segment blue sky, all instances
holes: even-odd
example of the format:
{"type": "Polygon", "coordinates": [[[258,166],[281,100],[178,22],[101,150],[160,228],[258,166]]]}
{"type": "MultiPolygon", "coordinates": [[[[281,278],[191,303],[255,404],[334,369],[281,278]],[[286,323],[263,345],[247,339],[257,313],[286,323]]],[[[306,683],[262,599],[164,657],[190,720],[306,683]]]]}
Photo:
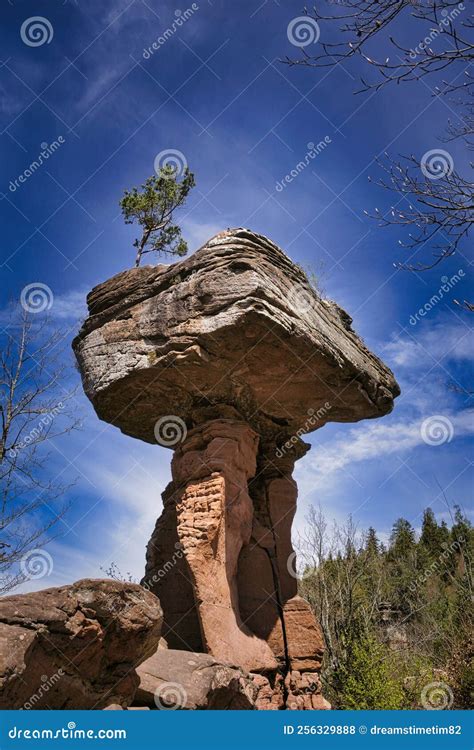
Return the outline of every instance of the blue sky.
{"type": "MultiPolygon", "coordinates": [[[[403,236],[397,228],[379,229],[363,210],[388,210],[392,198],[367,180],[380,174],[373,158],[385,152],[421,156],[432,148],[446,147],[460,172],[468,168],[461,144],[441,144],[438,137],[448,117],[457,117],[449,101],[432,96],[434,81],[355,96],[358,67],[346,63],[336,69],[289,68],[278,60],[299,54],[287,37],[288,23],[301,14],[301,2],[204,0],[152,55],[143,54],[189,6],[151,0],[50,0],[46,3],[13,0],[2,5],[2,64],[0,68],[0,142],[2,150],[2,284],[4,306],[28,284],[46,283],[55,297],[50,312],[68,339],[73,337],[85,312],[85,294],[96,284],[133,264],[133,229],[124,225],[117,204],[124,190],[152,175],[155,156],[164,150],[180,150],[196,177],[197,185],[179,219],[192,252],[222,228],[244,225],[271,238],[299,263],[319,277],[322,291],[352,314],[356,331],[392,368],[403,390],[392,414],[382,420],[350,425],[329,425],[309,437],[314,449],[297,467],[300,495],[296,528],[302,528],[308,504],[320,502],[330,518],[342,520],[351,512],[362,528],[373,524],[385,539],[395,519],[402,514],[419,528],[422,509],[430,504],[440,518],[448,518],[440,485],[450,501],[468,507],[472,480],[470,444],[473,428],[470,398],[447,387],[450,382],[464,387],[472,374],[473,351],[469,316],[451,303],[454,297],[467,298],[472,273],[466,247],[439,267],[420,275],[395,270],[393,263],[406,257],[397,242],[403,236]],[[35,47],[22,42],[21,26],[32,15],[49,20],[49,42],[35,47]],[[306,156],[309,142],[330,141],[304,171],[281,191],[275,186],[306,156]],[[451,437],[437,446],[424,443],[421,426],[427,419],[442,416],[451,437]],[[461,280],[414,326],[409,320],[454,273],[461,280]],[[41,167],[21,183],[17,180],[42,149],[55,141],[60,144],[41,167]]],[[[170,452],[124,437],[114,428],[99,421],[79,391],[76,408],[83,413],[83,430],[55,441],[49,470],[78,480],[71,493],[72,507],[60,530],[65,533],[49,546],[55,564],[47,583],[53,585],[86,576],[99,577],[112,560],[139,578],[143,569],[145,546],[161,507],[160,495],[169,477],[170,452]]],[[[430,248],[424,248],[418,259],[430,259],[430,248]]]]}

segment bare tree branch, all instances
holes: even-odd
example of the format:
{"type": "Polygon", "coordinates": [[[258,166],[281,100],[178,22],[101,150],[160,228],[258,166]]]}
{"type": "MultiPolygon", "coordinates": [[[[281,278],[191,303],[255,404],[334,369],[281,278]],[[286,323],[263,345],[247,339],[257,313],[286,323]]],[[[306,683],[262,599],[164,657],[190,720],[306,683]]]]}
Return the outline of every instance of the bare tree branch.
{"type": "Polygon", "coordinates": [[[58,478],[50,479],[50,452],[48,448],[52,440],[78,427],[79,422],[69,407],[75,393],[64,386],[68,367],[61,362],[62,352],[58,346],[62,341],[62,334],[52,329],[47,317],[37,321],[33,315],[21,310],[14,310],[9,323],[0,333],[0,594],[9,591],[26,579],[24,567],[20,564],[31,551],[41,549],[51,538],[51,531],[65,513],[68,505],[61,500],[71,485],[62,483],[58,478]]]}

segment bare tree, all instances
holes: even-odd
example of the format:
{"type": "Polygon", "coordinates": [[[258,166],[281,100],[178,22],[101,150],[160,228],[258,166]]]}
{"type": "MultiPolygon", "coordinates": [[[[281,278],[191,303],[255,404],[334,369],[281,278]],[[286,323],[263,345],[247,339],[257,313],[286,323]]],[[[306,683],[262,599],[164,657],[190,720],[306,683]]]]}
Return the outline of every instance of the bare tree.
{"type": "MultiPolygon", "coordinates": [[[[460,110],[456,119],[448,121],[444,138],[445,142],[461,139],[468,149],[472,149],[474,132],[474,78],[470,70],[474,57],[474,18],[464,3],[453,0],[344,0],[338,2],[324,0],[305,13],[308,24],[313,24],[320,35],[315,54],[309,54],[305,45],[298,59],[285,58],[286,64],[325,68],[356,59],[376,74],[373,81],[361,73],[359,92],[377,90],[387,85],[420,82],[430,78],[434,79],[433,95],[450,97],[452,105],[460,110]],[[419,43],[412,48],[398,39],[405,36],[406,30],[415,33],[419,30],[419,43]],[[373,55],[371,51],[375,40],[383,43],[389,54],[381,58],[373,55]],[[319,9],[323,7],[332,9],[326,14],[319,9]],[[326,41],[332,33],[335,41],[326,41]],[[449,74],[451,81],[442,79],[449,74]]],[[[400,244],[415,253],[426,246],[433,251],[433,261],[395,264],[400,268],[419,271],[428,270],[457,251],[470,233],[474,220],[474,183],[455,169],[452,159],[446,151],[433,149],[418,160],[415,156],[394,158],[387,154],[384,162],[378,161],[387,176],[378,184],[395,194],[398,200],[383,216],[376,214],[381,226],[396,224],[408,228],[409,240],[400,244]]],[[[471,310],[471,303],[463,303],[464,309],[471,310]]]]}
{"type": "Polygon", "coordinates": [[[474,223],[474,185],[456,172],[452,161],[447,153],[437,152],[426,160],[421,162],[413,156],[401,158],[399,162],[392,160],[386,154],[387,162],[377,161],[386,177],[376,183],[386,190],[394,192],[402,198],[384,216],[376,209],[373,215],[378,220],[381,227],[395,224],[410,228],[407,241],[399,241],[401,246],[413,251],[429,243],[433,251],[433,260],[429,262],[407,263],[400,262],[395,264],[398,268],[421,271],[431,269],[447,257],[455,253],[463,239],[467,237],[474,223]]]}
{"type": "Polygon", "coordinates": [[[417,80],[434,73],[444,72],[457,63],[463,62],[467,65],[474,59],[474,41],[469,38],[469,34],[474,27],[474,22],[464,4],[456,0],[359,0],[341,0],[337,3],[325,0],[304,13],[309,19],[326,29],[336,27],[337,38],[342,35],[343,39],[329,42],[319,38],[317,54],[311,55],[302,47],[302,57],[298,59],[286,58],[288,64],[315,67],[329,67],[358,55],[377,72],[378,76],[375,82],[368,82],[361,77],[362,90],[378,88],[390,82],[398,83],[417,80]],[[389,35],[388,40],[396,58],[375,59],[369,51],[370,43],[384,31],[390,32],[396,21],[402,22],[408,15],[417,23],[420,31],[420,43],[413,48],[409,48],[389,35]],[[318,9],[323,6],[332,8],[328,16],[318,9]],[[433,42],[439,38],[441,42],[438,48],[433,48],[433,42]]]}
{"type": "Polygon", "coordinates": [[[351,517],[341,526],[334,523],[330,529],[321,507],[310,506],[306,519],[305,529],[298,537],[297,546],[300,565],[303,569],[300,584],[302,594],[312,606],[320,622],[326,645],[326,662],[330,670],[337,666],[340,656],[340,639],[341,629],[348,626],[356,619],[362,621],[367,625],[375,619],[375,614],[382,599],[383,578],[379,561],[372,559],[366,548],[364,535],[360,533],[351,517]],[[371,596],[367,598],[364,585],[369,574],[371,582],[371,596]]]}
{"type": "Polygon", "coordinates": [[[62,497],[71,485],[62,483],[59,477],[51,478],[49,445],[52,439],[69,432],[78,425],[78,420],[68,411],[73,392],[64,387],[67,365],[61,363],[61,333],[51,329],[49,322],[45,317],[39,323],[33,314],[21,310],[13,312],[7,325],[0,334],[0,593],[8,592],[28,577],[28,571],[45,564],[45,560],[34,556],[51,538],[51,531],[67,509],[62,497]]]}

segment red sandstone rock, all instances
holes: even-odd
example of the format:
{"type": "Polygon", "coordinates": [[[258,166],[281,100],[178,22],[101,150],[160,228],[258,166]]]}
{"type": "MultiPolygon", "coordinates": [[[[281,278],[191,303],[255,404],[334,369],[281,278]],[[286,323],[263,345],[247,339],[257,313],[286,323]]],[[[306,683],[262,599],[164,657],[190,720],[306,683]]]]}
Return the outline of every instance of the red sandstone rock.
{"type": "Polygon", "coordinates": [[[157,598],[136,584],[105,580],[83,579],[72,585],[25,594],[0,598],[0,709],[63,709],[101,708],[114,704],[125,706],[131,703],[139,681],[134,668],[155,651],[159,641],[162,618],[162,612],[157,598]]]}
{"type": "Polygon", "coordinates": [[[293,435],[310,432],[330,421],[352,422],[389,413],[399,389],[389,369],[367,349],[351,328],[351,318],[333,302],[321,299],[313,290],[301,268],[290,261],[283,251],[266,238],[241,228],[220,233],[190,257],[172,265],[129,269],[98,286],[88,296],[89,316],[74,343],[85,390],[100,418],[118,426],[125,433],[155,444],[155,425],[159,417],[174,415],[185,421],[188,427],[203,421],[198,412],[204,406],[215,407],[214,416],[223,417],[222,407],[233,406],[261,437],[283,443],[293,435]]]}
{"type": "Polygon", "coordinates": [[[93,290],[88,298],[90,314],[74,344],[86,392],[100,417],[136,438],[174,448],[172,481],[163,494],[164,509],[148,546],[144,585],[159,595],[164,611],[164,636],[171,647],[203,652],[254,672],[258,708],[326,709],[318,678],[323,648],[321,632],[308,604],[298,596],[290,527],[296,510],[297,487],[292,477],[294,462],[308,450],[300,438],[330,421],[350,422],[388,414],[400,390],[391,372],[354,334],[349,316],[334,303],[319,298],[298,266],[270,241],[245,229],[220,233],[190,258],[170,266],[146,267],[126,271],[93,290]]]}
{"type": "Polygon", "coordinates": [[[155,654],[138,667],[137,672],[140,678],[140,684],[137,692],[136,701],[152,708],[165,709],[190,709],[209,710],[213,709],[250,710],[254,708],[258,690],[252,679],[239,668],[217,662],[214,658],[206,654],[172,650],[158,650],[155,654]]]}
{"type": "MultiPolygon", "coordinates": [[[[172,469],[178,538],[186,561],[193,588],[200,625],[203,649],[220,661],[238,664],[248,671],[276,669],[277,663],[268,644],[249,630],[240,617],[237,584],[237,564],[242,547],[249,542],[252,528],[253,506],[248,491],[248,479],[255,475],[258,438],[247,424],[222,420],[215,420],[192,430],[181,447],[177,449],[173,458],[172,469]]],[[[166,578],[153,589],[167,602],[166,590],[176,585],[175,579],[166,578]]],[[[161,539],[156,537],[149,548],[149,557],[153,558],[153,548],[160,547],[161,539]]],[[[150,569],[145,578],[153,574],[150,569]]]]}

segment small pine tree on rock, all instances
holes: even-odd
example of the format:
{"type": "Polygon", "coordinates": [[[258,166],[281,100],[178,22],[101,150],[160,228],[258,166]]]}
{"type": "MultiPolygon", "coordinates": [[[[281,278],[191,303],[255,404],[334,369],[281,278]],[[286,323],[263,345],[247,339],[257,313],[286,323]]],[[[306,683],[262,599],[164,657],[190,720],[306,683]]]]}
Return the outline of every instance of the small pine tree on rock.
{"type": "Polygon", "coordinates": [[[180,227],[173,223],[173,214],[175,210],[183,206],[191,189],[195,184],[194,174],[186,167],[182,179],[178,179],[177,170],[171,166],[167,165],[160,169],[159,174],[149,177],[142,186],[125,192],[120,204],[125,223],[129,224],[138,223],[142,231],[141,237],[135,239],[133,245],[137,250],[135,267],[139,267],[143,254],[153,252],[182,256],[187,253],[187,243],[182,239],[180,227]]]}

